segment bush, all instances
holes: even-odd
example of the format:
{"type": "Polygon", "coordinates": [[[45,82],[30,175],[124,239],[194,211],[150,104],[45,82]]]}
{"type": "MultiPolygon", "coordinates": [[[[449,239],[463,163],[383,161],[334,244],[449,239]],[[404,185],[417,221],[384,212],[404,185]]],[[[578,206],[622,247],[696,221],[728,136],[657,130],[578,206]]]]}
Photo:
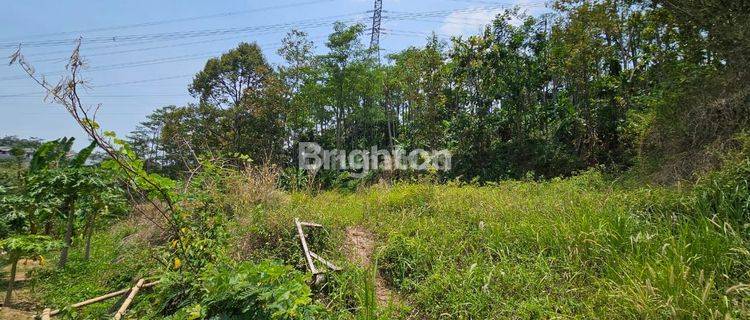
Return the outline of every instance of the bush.
{"type": "MultiPolygon", "coordinates": [[[[265,261],[258,264],[244,262],[231,265],[208,265],[197,279],[187,280],[195,283],[166,280],[167,284],[161,296],[185,299],[181,301],[167,301],[167,305],[178,305],[179,309],[170,317],[174,319],[307,319],[321,312],[321,308],[313,303],[310,288],[307,284],[308,276],[290,267],[271,261],[265,261]]],[[[184,275],[181,279],[190,279],[184,275]]]]}
{"type": "Polygon", "coordinates": [[[695,191],[696,209],[709,217],[716,216],[720,219],[731,223],[737,225],[743,226],[750,222],[750,157],[745,156],[738,159],[727,163],[723,169],[709,175],[700,181],[696,186],[695,191]]]}

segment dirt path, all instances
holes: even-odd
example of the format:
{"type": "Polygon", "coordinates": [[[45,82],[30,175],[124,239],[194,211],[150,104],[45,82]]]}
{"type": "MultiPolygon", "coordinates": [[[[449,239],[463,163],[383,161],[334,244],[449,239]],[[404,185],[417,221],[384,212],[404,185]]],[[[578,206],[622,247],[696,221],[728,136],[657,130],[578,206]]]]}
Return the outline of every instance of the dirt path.
{"type": "MultiPolygon", "coordinates": [[[[366,268],[370,266],[375,244],[375,237],[370,231],[360,227],[350,227],[346,229],[346,250],[348,259],[352,262],[362,267],[366,268]]],[[[379,305],[386,305],[390,302],[396,302],[399,300],[397,296],[394,292],[387,288],[385,281],[379,274],[376,274],[375,284],[376,296],[379,305]]]]}
{"type": "MultiPolygon", "coordinates": [[[[18,266],[15,285],[15,289],[13,293],[13,307],[0,307],[0,320],[10,319],[14,320],[33,319],[35,313],[28,310],[33,310],[34,306],[25,282],[29,280],[27,276],[27,272],[35,268],[39,267],[39,262],[33,260],[23,259],[18,262],[18,266]]],[[[3,284],[7,283],[7,278],[10,273],[10,264],[3,269],[3,284]]],[[[3,285],[2,296],[3,298],[5,294],[5,288],[3,285]]]]}
{"type": "MultiPolygon", "coordinates": [[[[21,259],[18,263],[17,268],[17,272],[15,280],[18,282],[22,282],[27,280],[27,272],[38,267],[39,267],[39,262],[34,260],[26,259],[21,259]]],[[[7,278],[10,273],[11,266],[7,265],[3,270],[4,276],[2,277],[7,278]]]]}
{"type": "Polygon", "coordinates": [[[0,310],[0,320],[17,320],[34,319],[35,314],[27,311],[20,310],[9,308],[2,307],[0,310]]]}

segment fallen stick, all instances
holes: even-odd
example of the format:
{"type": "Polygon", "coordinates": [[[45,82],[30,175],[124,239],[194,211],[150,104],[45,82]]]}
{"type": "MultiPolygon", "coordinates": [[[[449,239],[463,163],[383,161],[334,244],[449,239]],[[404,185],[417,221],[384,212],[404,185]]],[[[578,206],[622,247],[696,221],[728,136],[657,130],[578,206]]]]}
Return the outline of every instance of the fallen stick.
{"type": "Polygon", "coordinates": [[[301,222],[299,223],[303,226],[314,227],[323,227],[323,225],[315,223],[307,222],[301,222]]]}
{"type": "Polygon", "coordinates": [[[315,267],[309,251],[308,247],[302,227],[302,225],[299,220],[295,217],[295,222],[298,233],[303,249],[305,257],[306,260],[310,269],[313,274],[317,274],[319,273],[317,269],[315,267]]]}
{"type": "Polygon", "coordinates": [[[144,279],[140,279],[135,286],[134,286],[129,295],[123,303],[120,308],[117,312],[114,317],[114,320],[120,320],[124,314],[137,293],[141,287],[144,283],[144,279]]]}
{"type": "Polygon", "coordinates": [[[336,271],[340,271],[341,269],[332,263],[319,256],[313,252],[309,252],[311,256],[327,266],[329,268],[332,270],[336,271]]]}
{"type": "MultiPolygon", "coordinates": [[[[125,289],[109,293],[102,296],[97,297],[74,304],[69,307],[73,308],[79,308],[91,304],[109,299],[115,297],[123,295],[131,291],[134,288],[127,288],[125,289]]],[[[140,288],[146,288],[151,287],[159,283],[161,281],[154,281],[154,282],[143,284],[140,288]]],[[[48,312],[50,317],[51,317],[60,313],[62,311],[59,309],[48,312]]],[[[44,318],[44,312],[43,314],[43,320],[44,318]]]]}

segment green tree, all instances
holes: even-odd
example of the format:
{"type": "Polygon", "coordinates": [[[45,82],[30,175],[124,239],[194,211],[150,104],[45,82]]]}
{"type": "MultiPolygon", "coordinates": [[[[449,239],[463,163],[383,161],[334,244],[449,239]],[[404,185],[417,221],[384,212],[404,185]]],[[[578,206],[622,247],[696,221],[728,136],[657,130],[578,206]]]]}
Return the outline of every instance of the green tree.
{"type": "MultiPolygon", "coordinates": [[[[61,198],[59,212],[65,219],[65,231],[63,240],[64,246],[61,251],[58,265],[61,269],[66,265],[68,258],[68,252],[72,242],[75,219],[75,203],[82,194],[89,192],[96,192],[100,184],[98,179],[92,175],[90,169],[83,166],[97,145],[93,142],[71,158],[69,154],[74,138],[46,142],[38,149],[31,161],[30,174],[30,188],[41,194],[54,194],[61,198]]],[[[48,227],[51,221],[47,220],[48,227]]]]}
{"type": "Polygon", "coordinates": [[[424,48],[411,48],[390,56],[394,63],[387,70],[387,84],[385,102],[388,119],[388,128],[393,131],[396,139],[404,148],[431,148],[438,149],[445,146],[447,125],[450,118],[446,103],[449,77],[447,72],[445,48],[446,44],[439,41],[436,35],[432,35],[424,48]]]}
{"type": "MultiPolygon", "coordinates": [[[[283,133],[283,126],[285,103],[284,87],[256,44],[241,43],[238,47],[229,51],[218,58],[209,59],[203,70],[196,75],[189,89],[194,96],[200,99],[200,105],[210,105],[222,108],[221,119],[226,129],[223,140],[230,143],[222,152],[246,154],[256,152],[250,156],[262,157],[254,146],[260,144],[269,146],[268,141],[272,141],[272,147],[279,148],[279,138],[283,133]],[[278,115],[273,117],[269,111],[278,115]]],[[[202,111],[209,107],[197,108],[197,111],[202,111]]]]}

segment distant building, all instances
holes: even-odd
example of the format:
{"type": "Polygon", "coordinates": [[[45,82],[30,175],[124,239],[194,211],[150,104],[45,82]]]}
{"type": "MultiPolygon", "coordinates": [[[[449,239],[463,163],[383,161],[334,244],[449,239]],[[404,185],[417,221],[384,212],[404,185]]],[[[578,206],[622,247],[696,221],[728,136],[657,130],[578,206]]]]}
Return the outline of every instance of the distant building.
{"type": "MultiPolygon", "coordinates": [[[[4,146],[0,146],[0,160],[9,160],[14,159],[12,152],[13,147],[4,146]]],[[[35,150],[34,148],[24,148],[23,149],[25,152],[24,160],[30,160],[35,150]]]]}

